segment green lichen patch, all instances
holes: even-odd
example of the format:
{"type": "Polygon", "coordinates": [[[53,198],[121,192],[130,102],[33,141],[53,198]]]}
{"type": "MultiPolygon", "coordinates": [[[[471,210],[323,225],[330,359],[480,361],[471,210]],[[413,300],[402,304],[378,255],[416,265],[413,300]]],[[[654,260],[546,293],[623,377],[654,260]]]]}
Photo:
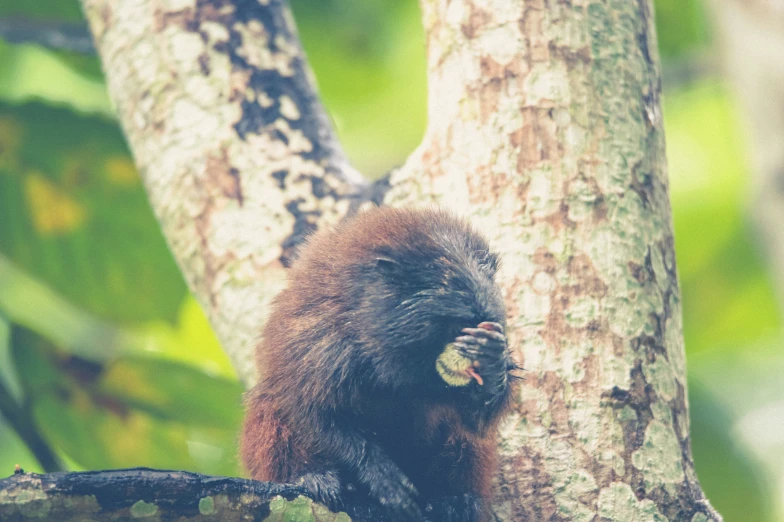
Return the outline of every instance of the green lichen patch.
{"type": "Polygon", "coordinates": [[[605,488],[600,493],[598,503],[598,515],[604,519],[634,522],[669,522],[658,510],[654,502],[647,499],[639,501],[628,484],[616,482],[605,488]]]}
{"type": "Polygon", "coordinates": [[[654,487],[683,482],[684,474],[681,453],[681,446],[675,433],[670,425],[666,425],[658,420],[652,420],[647,427],[643,444],[640,449],[632,453],[632,465],[643,472],[647,491],[654,487]]]}
{"type": "Polygon", "coordinates": [[[675,397],[676,393],[676,383],[675,376],[668,360],[664,357],[658,356],[655,361],[642,367],[646,382],[652,385],[657,394],[662,400],[669,401],[675,397]]]}
{"type": "Polygon", "coordinates": [[[20,513],[26,518],[34,519],[35,518],[46,520],[52,508],[52,502],[48,499],[39,499],[22,504],[18,508],[20,513]]]}
{"type": "Polygon", "coordinates": [[[144,518],[153,516],[157,514],[158,510],[158,506],[152,503],[148,503],[142,500],[140,500],[131,506],[130,511],[132,518],[144,518]]]}
{"type": "Polygon", "coordinates": [[[215,511],[215,502],[213,496],[209,496],[199,499],[199,512],[203,515],[212,515],[215,511]]]}
{"type": "Polygon", "coordinates": [[[77,512],[87,515],[87,514],[96,513],[101,509],[96,497],[92,495],[79,496],[71,497],[67,497],[62,500],[63,507],[70,511],[77,512]]]}
{"type": "Polygon", "coordinates": [[[270,509],[270,515],[263,520],[266,522],[351,522],[350,516],[343,512],[335,514],[322,505],[314,502],[310,499],[304,496],[300,496],[295,499],[290,501],[278,496],[272,500],[269,505],[270,509]]]}
{"type": "Polygon", "coordinates": [[[570,302],[569,307],[566,311],[565,318],[569,325],[577,328],[584,327],[591,321],[599,319],[600,310],[598,300],[585,296],[578,296],[570,302]]]}

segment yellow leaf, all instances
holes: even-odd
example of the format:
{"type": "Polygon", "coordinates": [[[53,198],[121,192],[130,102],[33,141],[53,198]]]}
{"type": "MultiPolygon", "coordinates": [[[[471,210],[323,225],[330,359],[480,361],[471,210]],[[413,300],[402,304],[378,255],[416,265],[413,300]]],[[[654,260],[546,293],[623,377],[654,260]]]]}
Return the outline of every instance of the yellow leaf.
{"type": "Polygon", "coordinates": [[[104,167],[108,180],[113,183],[125,187],[135,187],[139,181],[137,171],[134,164],[126,156],[114,156],[105,161],[104,167]]]}
{"type": "Polygon", "coordinates": [[[85,221],[87,212],[85,208],[38,172],[32,171],[25,178],[25,195],[35,228],[41,235],[55,235],[68,233],[76,229],[85,221]]]}

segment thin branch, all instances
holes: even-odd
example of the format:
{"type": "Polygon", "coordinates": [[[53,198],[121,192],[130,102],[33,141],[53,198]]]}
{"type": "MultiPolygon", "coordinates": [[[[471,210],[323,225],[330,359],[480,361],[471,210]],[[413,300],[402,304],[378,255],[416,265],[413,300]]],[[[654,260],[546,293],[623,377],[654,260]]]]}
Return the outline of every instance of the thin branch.
{"type": "Polygon", "coordinates": [[[80,23],[57,21],[34,20],[21,18],[1,18],[0,23],[0,37],[8,42],[17,44],[26,43],[36,44],[50,49],[70,51],[93,56],[96,52],[90,32],[85,24],[80,23]]]}
{"type": "Polygon", "coordinates": [[[34,455],[46,472],[56,472],[64,469],[59,459],[47,442],[40,433],[34,421],[30,412],[18,404],[2,381],[0,379],[0,414],[10,425],[34,455]]]}

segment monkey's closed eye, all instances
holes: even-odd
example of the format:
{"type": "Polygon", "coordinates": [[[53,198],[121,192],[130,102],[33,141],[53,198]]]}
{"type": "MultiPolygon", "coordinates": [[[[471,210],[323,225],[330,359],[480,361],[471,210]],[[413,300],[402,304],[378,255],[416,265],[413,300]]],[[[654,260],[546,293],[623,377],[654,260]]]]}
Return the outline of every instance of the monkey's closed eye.
{"type": "Polygon", "coordinates": [[[377,256],[375,259],[376,265],[381,268],[390,269],[396,268],[400,266],[400,263],[390,257],[384,256],[377,256]]]}

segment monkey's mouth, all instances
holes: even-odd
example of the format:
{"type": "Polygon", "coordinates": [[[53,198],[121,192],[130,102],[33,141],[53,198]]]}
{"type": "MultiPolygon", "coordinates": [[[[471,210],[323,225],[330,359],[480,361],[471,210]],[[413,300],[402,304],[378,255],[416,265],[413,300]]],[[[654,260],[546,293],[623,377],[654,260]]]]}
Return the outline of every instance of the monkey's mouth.
{"type": "Polygon", "coordinates": [[[464,369],[464,373],[471,378],[472,378],[477,381],[477,382],[480,386],[484,386],[484,382],[481,376],[477,373],[473,365],[465,370],[464,369]]]}

